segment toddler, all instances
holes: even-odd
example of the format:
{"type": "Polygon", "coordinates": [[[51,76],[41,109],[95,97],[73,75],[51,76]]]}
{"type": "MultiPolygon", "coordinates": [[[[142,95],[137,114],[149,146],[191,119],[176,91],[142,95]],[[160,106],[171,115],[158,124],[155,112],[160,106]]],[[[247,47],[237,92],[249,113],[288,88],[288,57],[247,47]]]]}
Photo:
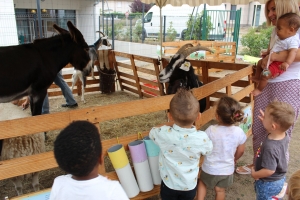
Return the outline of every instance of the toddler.
{"type": "Polygon", "coordinates": [[[276,28],[277,32],[277,38],[271,52],[279,52],[284,50],[288,50],[288,56],[286,61],[282,63],[277,61],[273,62],[269,65],[269,69],[262,71],[261,65],[258,63],[256,71],[253,81],[258,82],[258,85],[256,89],[251,92],[255,96],[259,95],[266,85],[267,85],[268,79],[277,77],[284,72],[288,68],[291,63],[293,63],[298,49],[300,45],[299,34],[298,36],[297,31],[300,26],[300,16],[294,13],[288,13],[283,15],[278,19],[276,28]]]}
{"type": "Polygon", "coordinates": [[[213,152],[209,155],[205,156],[204,161],[202,165],[202,170],[200,174],[200,178],[198,188],[198,200],[204,200],[206,193],[206,188],[214,189],[216,194],[215,200],[216,199],[220,200],[225,198],[225,188],[229,187],[233,182],[233,177],[235,162],[243,155],[245,147],[245,143],[247,138],[243,130],[239,127],[234,125],[236,122],[240,122],[243,120],[244,114],[239,103],[235,99],[226,96],[219,99],[216,108],[216,119],[218,123],[214,125],[209,126],[205,131],[210,139],[213,143],[213,152]]]}
{"type": "Polygon", "coordinates": [[[288,193],[288,200],[299,200],[300,198],[300,170],[299,170],[294,173],[293,173],[288,182],[287,195],[288,193]]]}
{"type": "Polygon", "coordinates": [[[102,200],[129,200],[129,199],[118,181],[112,181],[98,174],[98,169],[100,164],[104,164],[102,154],[102,147],[98,130],[93,124],[87,121],[74,121],[59,133],[54,143],[54,152],[55,158],[60,168],[70,174],[64,175],[55,178],[51,191],[50,200],[80,200],[84,199],[95,200],[101,199],[102,200]]]}
{"type": "Polygon", "coordinates": [[[285,133],[294,122],[295,112],[291,105],[283,102],[273,101],[266,108],[264,113],[261,109],[261,116],[258,117],[262,122],[265,129],[269,133],[264,141],[263,141],[256,154],[255,168],[252,167],[251,175],[255,180],[256,200],[265,200],[270,199],[280,193],[283,187],[285,180],[285,176],[287,169],[287,164],[286,155],[288,147],[289,138],[285,133]]]}
{"type": "Polygon", "coordinates": [[[212,149],[212,143],[205,132],[197,130],[193,123],[200,118],[199,107],[199,102],[193,95],[191,92],[184,89],[179,89],[170,102],[170,110],[168,114],[170,121],[169,125],[166,125],[159,127],[152,128],[149,134],[150,138],[160,147],[159,162],[159,169],[162,180],[160,193],[162,200],[178,199],[193,200],[196,194],[196,188],[199,169],[200,156],[209,154],[212,149]]]}

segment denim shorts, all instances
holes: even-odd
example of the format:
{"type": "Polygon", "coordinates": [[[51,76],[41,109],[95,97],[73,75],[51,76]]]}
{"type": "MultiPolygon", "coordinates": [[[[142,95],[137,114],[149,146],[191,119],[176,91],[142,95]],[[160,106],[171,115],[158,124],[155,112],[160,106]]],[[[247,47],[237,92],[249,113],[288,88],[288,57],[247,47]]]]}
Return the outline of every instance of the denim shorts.
{"type": "Polygon", "coordinates": [[[165,185],[163,181],[161,183],[161,189],[160,193],[161,197],[162,200],[194,200],[194,199],[196,195],[197,186],[192,190],[187,191],[183,191],[175,190],[171,189],[165,185]]]}
{"type": "Polygon", "coordinates": [[[267,182],[268,181],[256,180],[255,183],[255,188],[256,196],[256,200],[272,200],[272,196],[277,196],[275,195],[279,194],[283,187],[285,181],[285,177],[279,180],[267,182]]]}

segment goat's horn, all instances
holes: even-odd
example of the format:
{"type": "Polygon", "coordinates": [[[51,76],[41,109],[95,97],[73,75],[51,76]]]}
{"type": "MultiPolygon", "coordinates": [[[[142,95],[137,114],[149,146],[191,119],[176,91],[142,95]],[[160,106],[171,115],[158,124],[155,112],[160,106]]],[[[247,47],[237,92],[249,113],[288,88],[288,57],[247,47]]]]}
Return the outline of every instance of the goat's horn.
{"type": "Polygon", "coordinates": [[[95,31],[103,35],[104,38],[106,36],[100,31],[95,31]]]}
{"type": "Polygon", "coordinates": [[[210,49],[209,48],[198,45],[193,47],[192,47],[185,50],[182,54],[183,54],[185,58],[190,55],[190,54],[199,50],[211,51],[209,52],[213,53],[214,52],[210,49]]]}
{"type": "Polygon", "coordinates": [[[176,54],[180,54],[184,52],[187,48],[193,47],[194,46],[190,43],[188,43],[186,44],[181,47],[180,48],[176,53],[176,54]]]}

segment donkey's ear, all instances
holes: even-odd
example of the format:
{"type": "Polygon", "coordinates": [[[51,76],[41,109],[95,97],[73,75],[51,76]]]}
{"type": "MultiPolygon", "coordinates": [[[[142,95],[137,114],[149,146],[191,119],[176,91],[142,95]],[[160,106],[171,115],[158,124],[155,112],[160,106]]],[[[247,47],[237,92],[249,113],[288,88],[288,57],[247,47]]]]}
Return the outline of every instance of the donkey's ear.
{"type": "MultiPolygon", "coordinates": [[[[67,23],[68,28],[70,32],[71,38],[78,44],[85,44],[85,41],[82,34],[81,33],[69,20],[67,23]]],[[[87,44],[86,45],[87,47],[87,44]]]]}
{"type": "Polygon", "coordinates": [[[55,24],[54,23],[53,27],[55,30],[61,34],[65,34],[70,33],[68,31],[62,28],[55,24]]]}

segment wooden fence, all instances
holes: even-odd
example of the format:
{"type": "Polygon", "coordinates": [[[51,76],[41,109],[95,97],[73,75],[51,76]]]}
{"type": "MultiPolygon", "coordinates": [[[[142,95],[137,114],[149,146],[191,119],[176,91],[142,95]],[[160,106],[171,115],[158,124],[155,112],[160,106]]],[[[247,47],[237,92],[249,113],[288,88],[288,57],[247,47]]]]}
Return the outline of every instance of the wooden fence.
{"type": "MultiPolygon", "coordinates": [[[[97,125],[102,122],[122,118],[160,111],[165,110],[169,108],[169,103],[173,95],[167,95],[154,98],[149,98],[127,102],[109,105],[78,109],[62,112],[30,117],[20,119],[0,121],[0,139],[3,139],[42,132],[46,132],[54,130],[61,130],[74,120],[87,120],[97,125]]],[[[203,74],[202,78],[205,85],[199,88],[191,90],[198,99],[207,98],[209,103],[206,111],[202,113],[202,117],[196,122],[197,129],[208,123],[212,119],[214,119],[215,112],[215,108],[210,106],[218,98],[222,95],[226,94],[240,101],[250,105],[254,104],[250,92],[254,89],[254,85],[251,81],[250,77],[252,76],[253,70],[252,66],[243,64],[216,63],[200,61],[192,61],[193,66],[201,67],[203,74]],[[232,72],[223,77],[214,77],[208,76],[208,69],[216,68],[233,70],[232,72]],[[239,90],[232,90],[233,85],[241,89],[239,90]],[[222,89],[226,91],[221,93],[222,89]]],[[[35,172],[54,168],[58,166],[53,155],[53,151],[25,157],[17,158],[0,162],[0,180],[6,179],[21,175],[35,172]]],[[[137,196],[131,199],[144,199],[155,195],[159,193],[159,186],[155,186],[153,190],[149,192],[142,192],[137,196]]],[[[126,150],[128,150],[127,143],[136,139],[138,134],[134,133],[133,134],[119,138],[119,143],[123,144],[126,150]]],[[[99,173],[106,176],[114,180],[118,179],[115,172],[106,172],[104,165],[99,167],[99,173]]],[[[116,143],[117,139],[102,140],[104,148],[104,156],[107,157],[107,149],[116,143]]],[[[136,83],[135,87],[140,87],[136,83]]],[[[142,134],[146,136],[147,132],[142,134]]],[[[127,57],[132,58],[128,54],[127,57]]],[[[132,57],[138,58],[136,55],[132,57]]],[[[251,130],[247,133],[250,134],[251,130]]]]}
{"type": "Polygon", "coordinates": [[[234,42],[211,41],[188,40],[186,41],[166,42],[165,41],[162,45],[165,49],[165,54],[175,54],[179,48],[185,44],[190,43],[194,45],[195,46],[199,44],[202,46],[211,48],[214,52],[215,53],[206,52],[206,58],[202,60],[208,61],[221,62],[235,63],[236,53],[236,43],[234,42]]]}

